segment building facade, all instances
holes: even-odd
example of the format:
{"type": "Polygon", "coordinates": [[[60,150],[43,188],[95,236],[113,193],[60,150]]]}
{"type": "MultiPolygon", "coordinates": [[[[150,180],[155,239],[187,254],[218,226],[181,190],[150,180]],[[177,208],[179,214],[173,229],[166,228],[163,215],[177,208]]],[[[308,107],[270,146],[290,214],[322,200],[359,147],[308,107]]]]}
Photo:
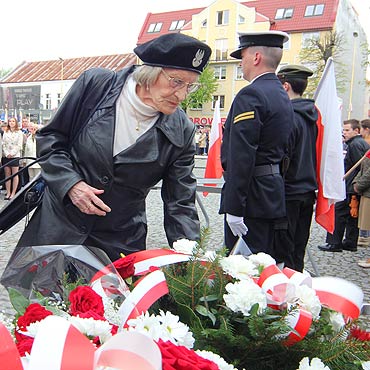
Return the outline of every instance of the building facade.
{"type": "Polygon", "coordinates": [[[368,116],[369,101],[366,97],[366,65],[368,47],[365,33],[359,23],[358,16],[348,0],[316,0],[312,1],[292,0],[257,0],[242,2],[231,0],[216,0],[209,7],[162,13],[149,13],[142,27],[138,40],[140,44],[160,35],[171,32],[182,32],[207,43],[213,50],[210,63],[219,84],[212,103],[205,103],[201,109],[189,109],[187,112],[193,121],[198,124],[208,123],[212,118],[215,99],[220,99],[222,117],[225,118],[232,101],[239,90],[247,83],[243,78],[239,61],[231,58],[229,54],[238,47],[238,32],[277,30],[286,31],[291,39],[284,46],[284,52],[281,64],[305,64],[314,70],[315,66],[300,58],[300,52],[307,45],[308,40],[317,39],[323,40],[331,33],[336,33],[338,37],[337,53],[333,56],[336,68],[338,91],[341,102],[343,119],[352,118],[362,119],[368,116]]]}

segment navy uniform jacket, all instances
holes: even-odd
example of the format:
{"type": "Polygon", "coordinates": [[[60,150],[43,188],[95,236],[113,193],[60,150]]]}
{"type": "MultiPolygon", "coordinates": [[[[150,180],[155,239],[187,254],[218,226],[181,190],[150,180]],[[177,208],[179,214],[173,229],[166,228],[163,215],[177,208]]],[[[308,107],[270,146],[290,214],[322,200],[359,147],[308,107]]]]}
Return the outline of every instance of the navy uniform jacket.
{"type": "Polygon", "coordinates": [[[257,177],[253,175],[256,166],[281,163],[287,149],[288,139],[292,129],[294,120],[291,102],[281,83],[274,73],[267,73],[259,77],[251,84],[243,88],[235,97],[226,121],[221,150],[221,159],[223,168],[225,172],[225,183],[222,190],[220,212],[240,216],[255,218],[273,219],[285,216],[284,182],[280,173],[257,177]]]}

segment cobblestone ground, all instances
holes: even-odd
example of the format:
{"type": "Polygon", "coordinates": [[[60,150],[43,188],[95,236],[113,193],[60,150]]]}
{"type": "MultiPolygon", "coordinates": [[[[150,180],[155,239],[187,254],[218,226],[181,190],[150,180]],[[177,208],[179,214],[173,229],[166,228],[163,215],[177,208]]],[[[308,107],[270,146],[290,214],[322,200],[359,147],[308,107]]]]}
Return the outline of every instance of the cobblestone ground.
{"type": "MultiPolygon", "coordinates": [[[[364,258],[370,257],[370,248],[359,247],[357,252],[342,251],[342,253],[324,252],[318,250],[317,245],[325,243],[325,231],[313,221],[311,231],[311,235],[308,245],[305,264],[306,269],[321,276],[334,276],[343,278],[356,284],[364,291],[364,302],[370,303],[370,269],[365,269],[358,266],[357,261],[364,258]]],[[[158,248],[166,246],[167,244],[162,222],[163,218],[162,204],[159,190],[152,190],[147,199],[148,235],[147,244],[148,248],[158,248]]],[[[206,198],[199,192],[200,197],[209,217],[210,235],[208,245],[209,249],[217,249],[223,247],[223,216],[218,215],[219,195],[210,193],[206,198]]],[[[0,237],[0,272],[1,274],[24,227],[24,221],[22,221],[0,237]]],[[[11,311],[10,305],[4,288],[0,285],[0,310],[11,311]]],[[[207,226],[206,220],[198,204],[199,214],[202,226],[207,226]]],[[[194,172],[197,176],[202,177],[203,173],[202,167],[194,172]]],[[[0,209],[5,203],[1,194],[0,205],[0,209]]],[[[370,328],[368,316],[365,321],[367,326],[370,328]]]]}

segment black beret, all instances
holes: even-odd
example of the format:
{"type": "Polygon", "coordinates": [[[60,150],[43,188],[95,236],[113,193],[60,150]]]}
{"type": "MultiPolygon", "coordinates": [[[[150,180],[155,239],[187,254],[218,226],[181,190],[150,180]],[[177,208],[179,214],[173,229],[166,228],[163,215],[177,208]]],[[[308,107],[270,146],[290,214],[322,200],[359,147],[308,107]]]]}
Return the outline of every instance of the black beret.
{"type": "Polygon", "coordinates": [[[280,31],[265,31],[263,32],[257,32],[239,33],[239,45],[238,49],[231,53],[230,56],[237,59],[241,59],[241,50],[253,46],[260,46],[277,47],[282,48],[284,43],[290,39],[287,33],[280,31]]]}
{"type": "Polygon", "coordinates": [[[207,64],[212,51],[209,46],[195,38],[179,33],[169,33],[161,36],[138,46],[133,50],[142,61],[146,65],[163,67],[187,70],[199,73],[201,73],[207,64]]]}
{"type": "Polygon", "coordinates": [[[281,67],[277,74],[278,77],[289,79],[299,78],[300,79],[309,79],[307,78],[313,75],[313,71],[310,69],[302,65],[287,65],[282,67],[281,67]]]}

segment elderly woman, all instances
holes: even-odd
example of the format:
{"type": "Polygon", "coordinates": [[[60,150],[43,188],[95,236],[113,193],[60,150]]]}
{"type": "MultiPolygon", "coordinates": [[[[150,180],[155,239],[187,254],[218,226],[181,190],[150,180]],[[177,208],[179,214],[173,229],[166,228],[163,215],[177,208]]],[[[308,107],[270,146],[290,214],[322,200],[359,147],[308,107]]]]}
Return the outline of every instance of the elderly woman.
{"type": "Polygon", "coordinates": [[[180,34],[167,34],[134,48],[135,52],[145,65],[123,69],[116,74],[104,69],[93,69],[85,72],[77,79],[50,123],[37,134],[38,156],[50,155],[40,162],[47,186],[41,206],[37,208],[28,226],[19,241],[18,246],[61,244],[79,244],[97,247],[105,251],[112,261],[119,258],[121,253],[128,254],[146,248],[147,223],[146,219],[145,200],[151,188],[162,180],[161,194],[164,204],[164,225],[169,245],[181,238],[195,240],[199,238],[199,222],[195,205],[196,181],[192,174],[195,150],[195,127],[178,105],[198,87],[197,79],[207,63],[212,50],[206,45],[194,38],[180,34]]]}

